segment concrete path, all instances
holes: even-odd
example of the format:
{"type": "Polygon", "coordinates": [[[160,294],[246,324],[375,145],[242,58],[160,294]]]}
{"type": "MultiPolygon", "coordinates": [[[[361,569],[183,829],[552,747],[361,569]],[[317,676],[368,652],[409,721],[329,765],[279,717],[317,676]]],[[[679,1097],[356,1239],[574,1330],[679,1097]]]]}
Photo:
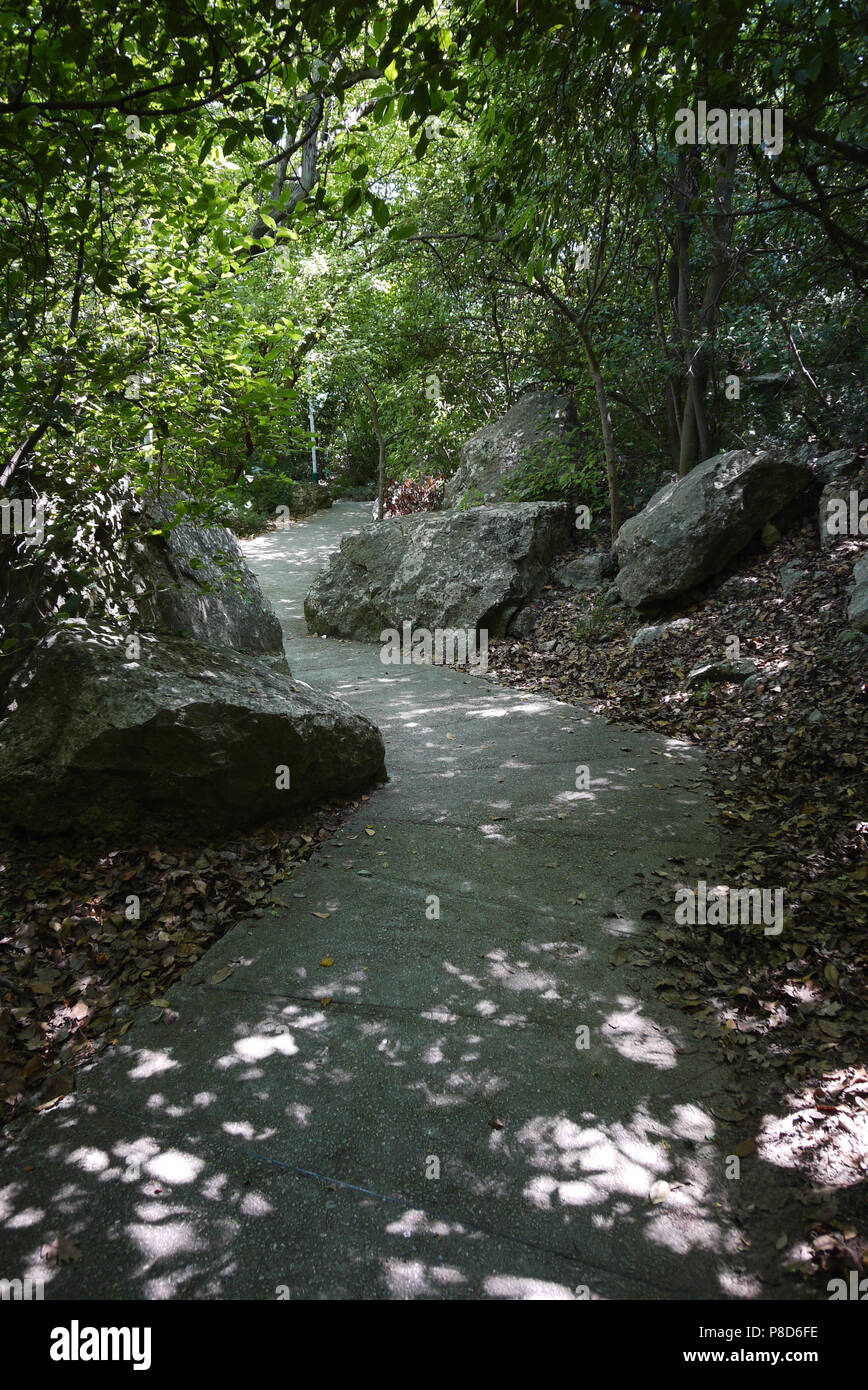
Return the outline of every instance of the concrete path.
{"type": "Polygon", "coordinates": [[[59,1233],[76,1237],[83,1258],[52,1273],[47,1298],[503,1298],[710,1299],[757,1295],[757,1286],[741,1266],[743,1244],[726,1222],[725,1156],[738,1138],[710,1115],[709,1104],[727,1102],[719,1063],[677,1015],[657,1004],[649,971],[630,964],[630,947],[646,928],[637,871],[669,867],[667,857],[715,853],[697,752],[663,738],[619,729],[571,707],[438,667],[385,667],[375,646],[310,638],[302,618],[303,594],[343,532],[366,521],[369,509],[344,503],[286,531],[248,542],[244,548],[284,624],[293,674],[338,695],[382,727],[390,777],[332,841],[276,893],[280,906],[227,934],[170,993],[178,1024],[154,1024],[147,1009],[110,1055],[81,1075],[79,1094],[33,1122],[4,1155],[0,1197],[1,1277],[39,1273],[39,1245],[59,1233]],[[648,1200],[657,1179],[672,1185],[666,1201],[648,1200]],[[575,790],[580,765],[590,768],[590,790],[575,790]]]}

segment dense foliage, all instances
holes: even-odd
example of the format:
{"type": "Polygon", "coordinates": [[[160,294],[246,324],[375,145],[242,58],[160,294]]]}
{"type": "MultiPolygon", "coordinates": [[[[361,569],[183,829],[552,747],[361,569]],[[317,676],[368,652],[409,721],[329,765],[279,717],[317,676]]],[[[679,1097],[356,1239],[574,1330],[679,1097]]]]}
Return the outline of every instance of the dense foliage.
{"type": "Polygon", "coordinates": [[[215,4],[204,14],[188,0],[149,4],[11,0],[0,11],[0,255],[2,259],[0,481],[10,496],[53,496],[74,530],[76,506],[123,478],[139,489],[177,482],[206,506],[238,509],[240,487],[261,517],[291,482],[310,475],[311,412],[321,464],[334,486],[373,496],[379,460],[389,481],[449,474],[464,438],[533,387],[569,389],[580,417],[579,470],[550,460],[518,483],[516,495],[581,494],[615,527],[662,471],[685,470],[714,450],[787,434],[835,445],[863,419],[866,179],[864,2],[855,0],[730,0],[489,4],[403,0],[375,5],[286,0],[215,4]],[[678,144],[678,111],[713,106],[782,112],[780,146],[678,144]]]}

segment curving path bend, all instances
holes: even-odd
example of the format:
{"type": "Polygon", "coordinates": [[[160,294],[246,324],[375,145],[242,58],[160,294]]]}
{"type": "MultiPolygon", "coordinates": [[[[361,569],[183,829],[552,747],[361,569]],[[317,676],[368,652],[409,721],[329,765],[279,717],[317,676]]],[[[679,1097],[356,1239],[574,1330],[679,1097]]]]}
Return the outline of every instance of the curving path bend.
{"type": "Polygon", "coordinates": [[[87,1257],[54,1273],[46,1297],[289,1299],[540,1298],[708,1299],[758,1296],[737,1231],[726,1219],[725,1157],[734,1140],[708,1111],[726,1081],[715,1055],[655,998],[649,971],[631,964],[630,948],[647,928],[638,874],[715,854],[712,812],[697,751],[659,736],[620,729],[569,705],[496,687],[495,681],[436,667],[382,665],[378,647],[307,636],[301,606],[310,581],[346,531],[366,522],[368,508],[340,502],[327,512],[242,546],[283,623],[293,673],[342,697],[383,729],[390,779],[281,890],[265,919],[236,927],[170,993],[180,1021],[171,1029],[139,1018],[114,1051],[84,1074],[78,1094],[30,1125],[5,1154],[1,1183],[5,1276],[25,1274],[44,1231],[74,1233],[87,1257]],[[658,1179],[672,1186],[665,1202],[648,1201],[658,1179]],[[580,765],[590,768],[590,790],[575,789],[580,765]]]}

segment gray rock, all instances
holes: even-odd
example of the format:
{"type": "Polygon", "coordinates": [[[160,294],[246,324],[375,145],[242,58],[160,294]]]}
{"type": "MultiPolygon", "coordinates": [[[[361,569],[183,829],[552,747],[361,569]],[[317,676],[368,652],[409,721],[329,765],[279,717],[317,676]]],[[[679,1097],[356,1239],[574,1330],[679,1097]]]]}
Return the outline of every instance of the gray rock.
{"type": "Polygon", "coordinates": [[[855,450],[847,449],[841,449],[828,454],[818,459],[814,465],[825,484],[833,483],[847,477],[851,476],[859,471],[859,457],[855,450]]]}
{"type": "Polygon", "coordinates": [[[347,536],[305,598],[305,615],[311,632],[378,642],[383,631],[410,622],[421,628],[486,629],[491,636],[499,635],[515,612],[547,582],[552,557],[569,543],[571,512],[563,503],[535,502],[386,518],[347,536]]]}
{"type": "MultiPolygon", "coordinates": [[[[42,636],[50,619],[75,599],[74,615],[92,621],[128,622],[131,626],[177,632],[205,641],[266,656],[286,670],[280,624],[244,560],[232,533],[223,527],[209,527],[187,517],[165,534],[152,534],[176,515],[173,497],[136,499],[129,480],[123,480],[101,499],[96,518],[88,526],[86,509],[74,521],[75,538],[52,530],[43,551],[28,556],[26,566],[13,554],[8,568],[0,561],[0,630],[29,622],[34,636],[42,636]],[[72,577],[88,568],[97,576],[83,591],[72,577]]],[[[63,507],[55,508],[62,523],[63,507]]]]}
{"type": "Polygon", "coordinates": [[[854,567],[853,574],[854,586],[851,590],[847,617],[851,627],[862,633],[868,634],[868,554],[864,554],[854,567]]]}
{"type": "Polygon", "coordinates": [[[704,663],[689,672],[686,679],[687,688],[691,688],[708,682],[712,684],[723,683],[741,683],[758,675],[758,669],[755,662],[747,658],[713,661],[704,663]]]}
{"type": "Polygon", "coordinates": [[[616,564],[611,553],[603,551],[591,551],[580,555],[555,570],[553,578],[562,587],[581,592],[600,587],[607,579],[611,579],[616,571],[616,564]]]}
{"type": "Polygon", "coordinates": [[[728,577],[716,590],[716,597],[726,602],[739,601],[751,598],[759,592],[759,580],[756,576],[734,574],[728,577]]]}
{"type": "Polygon", "coordinates": [[[784,596],[788,595],[796,585],[798,585],[805,577],[804,573],[796,562],[791,561],[784,564],[779,571],[779,579],[782,592],[784,596]]]}
{"type": "Polygon", "coordinates": [[[637,647],[654,644],[663,638],[671,631],[690,630],[693,626],[693,620],[689,618],[681,618],[662,624],[642,627],[634,633],[628,648],[632,650],[637,647]]]}
{"type": "MultiPolygon", "coordinates": [[[[126,543],[127,562],[140,624],[145,629],[167,630],[215,645],[277,658],[286,671],[281,625],[243,557],[233,534],[226,528],[205,526],[186,518],[162,535],[141,534],[126,543]]],[[[144,533],[167,523],[174,515],[174,503],[150,498],[135,515],[136,529],[144,533]]]]}
{"type": "Polygon", "coordinates": [[[846,538],[868,537],[868,508],[866,494],[843,480],[826,485],[821,495],[818,510],[818,526],[821,548],[827,551],[846,538]]]}
{"type": "Polygon", "coordinates": [[[537,624],[538,616],[533,607],[527,606],[514,615],[507,623],[506,631],[511,636],[526,638],[532,636],[537,624]]]}
{"type": "MultiPolygon", "coordinates": [[[[577,416],[570,396],[541,392],[526,395],[501,418],[473,434],[460,449],[458,469],[445,487],[443,508],[455,508],[465,499],[468,504],[499,502],[510,499],[506,484],[519,468],[558,460],[562,466],[577,461],[571,437],[577,425],[577,416]]],[[[548,497],[557,498],[559,494],[551,490],[548,497]]]]}
{"type": "Polygon", "coordinates": [[[637,610],[674,597],[720,571],[781,508],[809,484],[813,475],[808,465],[791,460],[779,452],[734,451],[706,459],[683,478],[665,485],[639,515],[623,523],[615,545],[621,567],[617,582],[625,602],[637,610]]]}
{"type": "Polygon", "coordinates": [[[140,835],[151,826],[207,834],[280,818],[299,805],[350,792],[384,775],[383,741],[375,726],[339,701],[292,678],[275,672],[265,659],[211,647],[182,636],[139,635],[140,656],[129,656],[128,638],[110,626],[71,621],[62,624],[42,639],[10,684],[0,728],[0,815],[5,823],[37,835],[76,830],[115,835],[140,835]],[[289,789],[276,787],[278,767],[289,768],[289,789]]]}

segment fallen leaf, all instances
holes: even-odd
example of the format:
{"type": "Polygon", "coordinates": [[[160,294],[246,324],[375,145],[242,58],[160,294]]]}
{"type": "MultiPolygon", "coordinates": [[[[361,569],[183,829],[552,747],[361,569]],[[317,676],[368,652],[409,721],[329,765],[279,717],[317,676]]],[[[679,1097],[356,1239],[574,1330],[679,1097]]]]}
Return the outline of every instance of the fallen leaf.
{"type": "Polygon", "coordinates": [[[213,985],[219,984],[227,979],[234,971],[235,966],[229,965],[220,969],[211,977],[210,982],[213,985]]]}
{"type": "Polygon", "coordinates": [[[60,1236],[43,1249],[42,1253],[43,1257],[48,1264],[62,1264],[76,1261],[81,1258],[81,1249],[72,1237],[60,1236]]]}
{"type": "Polygon", "coordinates": [[[712,1105],[710,1108],[712,1113],[715,1117],[728,1123],[740,1123],[746,1118],[745,1114],[724,1106],[712,1105]]]}
{"type": "Polygon", "coordinates": [[[325,956],[320,962],[320,967],[331,967],[334,963],[334,959],[329,956],[325,956]]]}
{"type": "Polygon", "coordinates": [[[34,1107],[35,1112],[43,1112],[53,1108],[58,1105],[63,1097],[59,1095],[57,1095],[52,1098],[34,1107]]]}

